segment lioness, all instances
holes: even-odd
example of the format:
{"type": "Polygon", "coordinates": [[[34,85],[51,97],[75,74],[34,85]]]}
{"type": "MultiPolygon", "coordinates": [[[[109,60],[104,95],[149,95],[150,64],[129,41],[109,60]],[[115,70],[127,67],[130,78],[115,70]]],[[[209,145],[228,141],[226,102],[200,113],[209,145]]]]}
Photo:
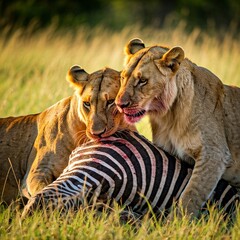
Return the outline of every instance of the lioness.
{"type": "MultiPolygon", "coordinates": [[[[42,112],[38,114],[16,117],[0,118],[0,164],[1,168],[0,173],[0,200],[8,204],[18,196],[21,187],[26,188],[25,195],[33,195],[58,177],[62,171],[67,165],[70,153],[75,147],[84,142],[89,138],[95,139],[108,136],[120,129],[124,129],[128,128],[128,124],[124,123],[122,114],[117,111],[114,101],[120,86],[120,73],[110,68],[105,68],[90,74],[87,73],[78,66],[74,66],[68,71],[67,79],[76,90],[74,95],[64,99],[42,112]]],[[[136,129],[131,127],[128,129],[136,129]]]]}
{"type": "Polygon", "coordinates": [[[212,73],[208,70],[193,63],[184,56],[184,52],[182,48],[178,47],[169,48],[158,46],[145,47],[144,43],[139,39],[134,39],[126,45],[127,63],[121,75],[121,87],[117,96],[116,101],[117,106],[125,115],[126,122],[130,123],[134,123],[138,121],[147,113],[149,114],[153,137],[153,142],[167,151],[194,165],[193,174],[185,190],[181,196],[181,202],[186,213],[193,216],[197,215],[200,208],[205,201],[210,195],[221,177],[230,182],[233,186],[240,187],[240,88],[225,85],[212,73]]]}

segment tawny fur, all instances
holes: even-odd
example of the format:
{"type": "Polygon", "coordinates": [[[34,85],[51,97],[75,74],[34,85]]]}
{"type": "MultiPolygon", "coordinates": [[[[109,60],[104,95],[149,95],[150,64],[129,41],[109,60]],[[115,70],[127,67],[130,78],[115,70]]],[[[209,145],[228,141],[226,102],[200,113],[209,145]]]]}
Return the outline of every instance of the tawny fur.
{"type": "Polygon", "coordinates": [[[240,187],[240,88],[228,86],[223,84],[220,79],[208,70],[193,63],[184,56],[184,51],[179,46],[171,49],[159,46],[147,47],[144,46],[136,51],[132,47],[133,44],[128,44],[126,66],[122,73],[121,87],[116,99],[116,103],[121,111],[125,113],[125,117],[126,121],[133,123],[139,120],[146,113],[149,115],[151,124],[154,143],[169,152],[192,164],[195,164],[192,176],[185,190],[181,196],[181,201],[186,213],[196,216],[201,206],[211,193],[221,177],[228,181],[234,186],[240,187]],[[141,112],[141,117],[137,115],[141,112]]]}
{"type": "MultiPolygon", "coordinates": [[[[35,194],[58,177],[64,168],[67,166],[70,153],[77,146],[85,142],[90,138],[97,138],[110,135],[120,129],[125,129],[129,127],[123,120],[123,115],[118,112],[114,103],[120,84],[120,73],[114,70],[108,68],[89,74],[84,71],[83,78],[78,74],[80,67],[74,66],[68,73],[68,81],[73,85],[76,90],[74,95],[64,99],[42,112],[38,114],[15,117],[0,118],[0,164],[1,168],[0,173],[0,200],[8,204],[22,194],[26,196],[35,194]],[[91,105],[90,110],[84,107],[83,101],[89,101],[91,105]]],[[[136,129],[130,126],[129,129],[136,129]]]]}

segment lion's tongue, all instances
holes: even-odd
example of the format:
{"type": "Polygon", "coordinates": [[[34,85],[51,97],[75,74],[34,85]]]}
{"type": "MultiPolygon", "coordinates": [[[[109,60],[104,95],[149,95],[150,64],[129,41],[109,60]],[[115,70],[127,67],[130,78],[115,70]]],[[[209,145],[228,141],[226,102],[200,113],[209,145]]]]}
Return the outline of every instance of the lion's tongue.
{"type": "Polygon", "coordinates": [[[138,111],[129,109],[128,111],[128,109],[124,109],[124,116],[126,121],[131,124],[138,122],[145,114],[145,111],[140,111],[140,112],[138,111]]]}

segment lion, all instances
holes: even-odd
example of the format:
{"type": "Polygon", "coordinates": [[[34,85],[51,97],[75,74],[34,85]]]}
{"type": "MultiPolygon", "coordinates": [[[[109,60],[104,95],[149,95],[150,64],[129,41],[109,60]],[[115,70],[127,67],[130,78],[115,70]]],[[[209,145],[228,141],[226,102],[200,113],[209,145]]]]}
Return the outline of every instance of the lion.
{"type": "Polygon", "coordinates": [[[120,86],[120,72],[107,68],[89,74],[78,66],[73,66],[69,71],[66,78],[75,89],[75,94],[58,102],[41,113],[30,115],[15,117],[0,118],[0,162],[1,166],[0,177],[0,201],[9,204],[18,198],[19,194],[28,197],[34,195],[44,187],[55,180],[67,165],[70,153],[76,147],[90,139],[96,139],[109,136],[118,130],[125,129],[136,130],[123,121],[123,114],[117,111],[114,101],[120,86]]]}
{"type": "Polygon", "coordinates": [[[125,114],[125,122],[134,124],[148,114],[152,132],[153,143],[190,164],[194,165],[192,176],[180,198],[183,209],[183,214],[178,209],[178,215],[186,214],[191,217],[196,217],[202,205],[211,194],[221,177],[226,180],[232,185],[238,188],[240,187],[240,88],[223,84],[219,78],[205,68],[198,66],[185,57],[184,50],[180,47],[169,48],[156,45],[147,48],[141,39],[133,39],[126,47],[126,65],[121,74],[121,86],[115,101],[119,110],[125,114]]]}

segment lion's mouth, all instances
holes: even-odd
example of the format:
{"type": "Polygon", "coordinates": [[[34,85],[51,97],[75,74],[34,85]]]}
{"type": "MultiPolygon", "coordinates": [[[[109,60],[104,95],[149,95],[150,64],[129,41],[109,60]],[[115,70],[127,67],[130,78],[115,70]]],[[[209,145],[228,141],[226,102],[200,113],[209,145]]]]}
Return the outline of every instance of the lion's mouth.
{"type": "Polygon", "coordinates": [[[141,120],[146,113],[146,110],[140,110],[140,111],[136,109],[127,109],[127,108],[123,110],[125,119],[128,123],[132,124],[137,122],[141,120]]]}
{"type": "Polygon", "coordinates": [[[116,132],[118,128],[116,127],[114,127],[108,128],[107,125],[105,131],[101,132],[103,133],[98,134],[94,134],[90,132],[87,132],[88,138],[92,140],[97,142],[101,140],[99,139],[106,138],[112,135],[116,132]]]}

